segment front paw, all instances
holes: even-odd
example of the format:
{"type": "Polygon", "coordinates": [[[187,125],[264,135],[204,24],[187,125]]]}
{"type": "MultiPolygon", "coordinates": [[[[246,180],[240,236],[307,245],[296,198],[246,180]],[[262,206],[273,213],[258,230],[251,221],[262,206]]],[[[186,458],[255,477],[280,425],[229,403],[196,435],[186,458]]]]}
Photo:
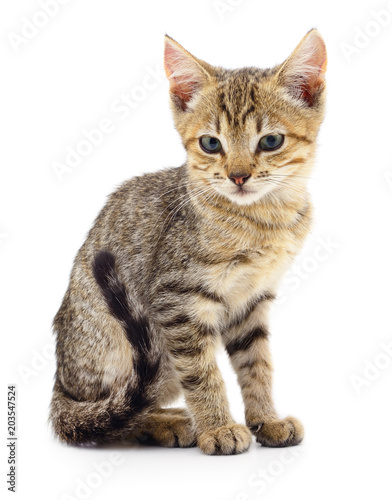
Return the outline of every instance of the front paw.
{"type": "Polygon", "coordinates": [[[284,447],[298,445],[302,441],[304,434],[304,430],[302,425],[295,417],[286,417],[285,419],[279,420],[278,419],[268,422],[250,428],[256,437],[257,442],[267,447],[284,447]]]}
{"type": "Polygon", "coordinates": [[[207,430],[200,434],[197,443],[199,447],[205,454],[212,455],[229,455],[242,453],[248,449],[252,440],[252,434],[246,426],[239,424],[228,424],[215,429],[207,430]]]}

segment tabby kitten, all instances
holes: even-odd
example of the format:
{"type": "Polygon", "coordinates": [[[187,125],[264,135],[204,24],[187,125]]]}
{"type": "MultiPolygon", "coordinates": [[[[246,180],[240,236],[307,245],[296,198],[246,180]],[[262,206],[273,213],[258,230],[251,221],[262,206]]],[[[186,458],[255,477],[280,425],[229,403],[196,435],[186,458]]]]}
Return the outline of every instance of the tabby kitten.
{"type": "Polygon", "coordinates": [[[268,311],[283,273],[301,248],[311,225],[311,205],[305,185],[314,160],[317,134],[324,115],[326,55],[325,45],[317,30],[311,30],[284,63],[266,71],[254,67],[228,71],[195,58],[170,37],[165,38],[165,68],[170,84],[170,97],[175,123],[187,152],[187,164],[129,180],[110,196],[76,257],[67,292],[53,323],[57,336],[57,369],[50,416],[55,433],[67,443],[97,443],[148,436],[164,446],[198,446],[206,454],[236,454],[249,449],[253,433],[260,444],[274,447],[296,445],[303,439],[303,426],[293,417],[278,419],[271,395],[271,362],[268,345],[268,311]],[[223,342],[237,375],[244,399],[246,426],[235,422],[230,413],[223,380],[215,359],[216,346],[223,342]],[[164,408],[184,393],[187,409],[164,408]]]}

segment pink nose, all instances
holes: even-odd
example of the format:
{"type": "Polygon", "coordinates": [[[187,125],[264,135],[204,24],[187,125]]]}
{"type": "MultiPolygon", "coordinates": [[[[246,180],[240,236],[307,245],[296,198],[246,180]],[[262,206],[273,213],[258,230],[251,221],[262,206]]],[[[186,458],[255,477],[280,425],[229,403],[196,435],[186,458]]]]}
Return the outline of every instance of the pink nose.
{"type": "Polygon", "coordinates": [[[230,180],[237,185],[243,185],[251,176],[251,175],[233,174],[229,176],[230,180]]]}

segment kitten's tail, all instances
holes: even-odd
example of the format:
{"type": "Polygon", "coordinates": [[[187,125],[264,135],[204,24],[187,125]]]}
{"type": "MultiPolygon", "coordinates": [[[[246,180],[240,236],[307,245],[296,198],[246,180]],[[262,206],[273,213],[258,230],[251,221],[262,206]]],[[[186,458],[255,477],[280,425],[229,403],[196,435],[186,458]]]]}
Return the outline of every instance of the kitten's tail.
{"type": "Polygon", "coordinates": [[[114,255],[102,250],[96,257],[93,269],[95,278],[112,314],[121,324],[133,350],[133,375],[128,384],[106,398],[96,402],[77,401],[63,388],[59,379],[56,381],[52,403],[51,418],[54,429],[61,439],[69,443],[84,444],[114,441],[123,438],[125,434],[134,428],[152,405],[159,394],[162,378],[161,374],[162,340],[141,304],[128,294],[116,271],[114,255]]]}

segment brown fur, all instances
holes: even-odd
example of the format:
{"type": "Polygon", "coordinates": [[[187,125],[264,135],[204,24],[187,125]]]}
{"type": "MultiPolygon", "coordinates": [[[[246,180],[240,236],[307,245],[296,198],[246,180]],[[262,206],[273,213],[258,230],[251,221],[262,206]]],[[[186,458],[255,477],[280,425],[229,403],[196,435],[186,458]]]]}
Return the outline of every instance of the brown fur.
{"type": "Polygon", "coordinates": [[[270,70],[247,68],[231,71],[213,67],[191,55],[172,39],[166,37],[165,66],[171,86],[171,100],[175,123],[187,152],[188,162],[182,167],[145,175],[126,182],[109,198],[76,258],[67,293],[54,322],[57,339],[57,371],[51,413],[54,430],[62,440],[72,443],[102,442],[148,435],[164,446],[189,446],[196,442],[206,454],[229,454],[244,452],[251,445],[251,431],[264,446],[285,446],[298,444],[304,435],[301,424],[295,418],[278,419],[271,396],[271,362],[268,346],[268,308],[273,299],[280,279],[301,247],[310,228],[312,208],[305,185],[314,160],[317,136],[324,112],[326,55],[322,37],[313,29],[305,38],[286,62],[270,70]],[[223,340],[237,374],[245,405],[246,426],[235,423],[230,413],[223,380],[215,359],[216,347],[223,340]],[[258,144],[263,135],[284,134],[283,146],[274,151],[261,151],[258,144]],[[219,153],[209,154],[200,147],[199,138],[206,135],[218,138],[223,146],[219,153]],[[188,411],[164,410],[165,406],[184,392],[188,411]],[[247,179],[243,185],[236,184],[238,179],[247,179]]]}

